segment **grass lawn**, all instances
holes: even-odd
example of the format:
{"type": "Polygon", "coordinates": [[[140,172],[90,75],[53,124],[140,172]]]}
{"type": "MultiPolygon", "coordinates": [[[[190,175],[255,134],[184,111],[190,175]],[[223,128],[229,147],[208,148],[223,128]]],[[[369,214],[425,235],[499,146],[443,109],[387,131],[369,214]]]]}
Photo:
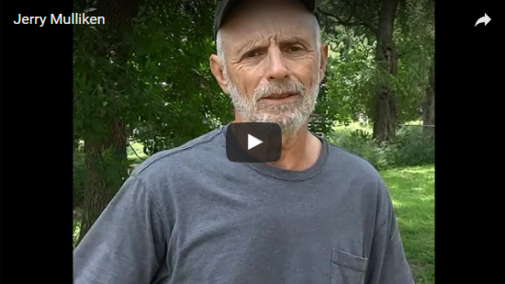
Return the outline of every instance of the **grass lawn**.
{"type": "Polygon", "coordinates": [[[424,284],[428,283],[433,284],[435,281],[434,260],[434,166],[413,167],[387,170],[380,172],[389,187],[396,210],[398,222],[407,257],[411,265],[414,275],[417,284],[424,284]]]}

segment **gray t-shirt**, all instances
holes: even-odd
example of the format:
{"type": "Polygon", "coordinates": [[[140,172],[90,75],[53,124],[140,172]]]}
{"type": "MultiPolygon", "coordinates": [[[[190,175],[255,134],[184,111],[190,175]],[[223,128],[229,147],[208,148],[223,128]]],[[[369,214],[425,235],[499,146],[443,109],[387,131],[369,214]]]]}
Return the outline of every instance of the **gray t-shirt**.
{"type": "Polygon", "coordinates": [[[290,171],[263,164],[232,163],[226,158],[224,126],[177,148],[157,153],[140,165],[128,179],[74,252],[74,284],[192,284],[207,283],[230,284],[309,284],[358,284],[362,283],[393,284],[405,284],[414,283],[398,230],[392,203],[386,187],[376,170],[367,162],[323,140],[322,154],[314,166],[304,171],[290,171]]]}

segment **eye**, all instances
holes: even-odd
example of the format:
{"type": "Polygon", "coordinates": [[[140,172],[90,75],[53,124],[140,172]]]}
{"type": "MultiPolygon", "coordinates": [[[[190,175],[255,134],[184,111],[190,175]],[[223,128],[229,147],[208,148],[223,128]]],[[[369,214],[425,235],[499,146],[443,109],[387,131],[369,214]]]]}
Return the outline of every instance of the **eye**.
{"type": "Polygon", "coordinates": [[[288,51],[291,52],[298,52],[303,50],[304,49],[300,46],[296,45],[294,46],[292,46],[288,48],[288,51]]]}
{"type": "Polygon", "coordinates": [[[255,57],[260,55],[260,52],[258,51],[249,51],[251,52],[247,52],[244,56],[244,58],[250,58],[255,57]]]}

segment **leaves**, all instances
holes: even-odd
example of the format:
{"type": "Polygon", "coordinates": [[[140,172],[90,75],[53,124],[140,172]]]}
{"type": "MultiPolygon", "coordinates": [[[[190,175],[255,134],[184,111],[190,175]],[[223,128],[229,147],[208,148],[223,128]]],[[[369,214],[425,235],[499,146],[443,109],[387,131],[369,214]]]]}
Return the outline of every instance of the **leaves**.
{"type": "Polygon", "coordinates": [[[161,1],[150,1],[141,6],[136,16],[132,21],[132,31],[125,34],[118,34],[104,27],[98,31],[82,25],[74,25],[74,138],[105,134],[107,130],[105,121],[120,117],[126,121],[132,139],[147,141],[165,147],[177,145],[206,132],[215,127],[215,123],[208,123],[209,119],[227,121],[231,116],[228,98],[222,95],[208,68],[208,57],[214,50],[211,38],[214,3],[180,0],[171,2],[161,1]]]}
{"type": "MultiPolygon", "coordinates": [[[[219,124],[229,122],[233,117],[229,98],[222,94],[208,67],[208,56],[215,51],[211,36],[215,4],[210,1],[189,1],[178,0],[170,2],[160,1],[150,1],[141,6],[136,16],[132,21],[132,32],[119,34],[105,28],[74,25],[74,129],[76,138],[91,134],[98,135],[106,130],[101,124],[108,119],[120,116],[126,121],[132,138],[168,147],[200,135],[219,124]]],[[[396,78],[379,69],[375,63],[376,40],[372,29],[377,19],[378,1],[340,1],[336,4],[329,1],[321,1],[318,8],[347,22],[343,25],[334,17],[321,17],[323,36],[330,44],[330,57],[327,68],[327,76],[316,107],[316,112],[325,116],[326,121],[337,120],[343,122],[351,120],[360,114],[371,114],[373,106],[372,98],[379,84],[390,86],[396,91],[400,121],[418,115],[418,107],[428,80],[428,70],[432,63],[434,51],[433,4],[428,0],[409,1],[399,9],[394,36],[399,55],[398,72],[396,78]]]]}
{"type": "Polygon", "coordinates": [[[320,2],[319,7],[323,33],[323,38],[329,42],[331,58],[328,62],[328,79],[325,85],[327,102],[323,103],[335,113],[337,121],[344,123],[364,114],[373,118],[374,108],[374,96],[379,86],[389,86],[396,94],[398,123],[419,118],[419,110],[428,82],[429,67],[433,65],[434,49],[434,5],[432,0],[422,0],[420,1],[408,1],[399,8],[394,34],[395,45],[399,55],[397,76],[393,76],[378,67],[375,61],[376,43],[376,37],[373,33],[373,29],[376,25],[377,19],[376,15],[379,8],[380,1],[340,1],[336,2],[324,1],[320,2]]]}

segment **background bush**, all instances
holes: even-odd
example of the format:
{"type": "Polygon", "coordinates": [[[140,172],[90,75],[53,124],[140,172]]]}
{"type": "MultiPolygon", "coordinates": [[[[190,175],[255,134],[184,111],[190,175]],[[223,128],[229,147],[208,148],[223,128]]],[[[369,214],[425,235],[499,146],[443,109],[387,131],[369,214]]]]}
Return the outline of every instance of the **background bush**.
{"type": "Polygon", "coordinates": [[[417,166],[433,164],[435,159],[435,148],[434,137],[423,134],[422,127],[414,126],[404,126],[398,130],[397,138],[392,143],[386,144],[379,144],[372,140],[371,133],[366,127],[353,127],[337,128],[326,137],[330,142],[340,147],[365,159],[379,170],[389,169],[397,167],[412,166],[417,166]]]}

